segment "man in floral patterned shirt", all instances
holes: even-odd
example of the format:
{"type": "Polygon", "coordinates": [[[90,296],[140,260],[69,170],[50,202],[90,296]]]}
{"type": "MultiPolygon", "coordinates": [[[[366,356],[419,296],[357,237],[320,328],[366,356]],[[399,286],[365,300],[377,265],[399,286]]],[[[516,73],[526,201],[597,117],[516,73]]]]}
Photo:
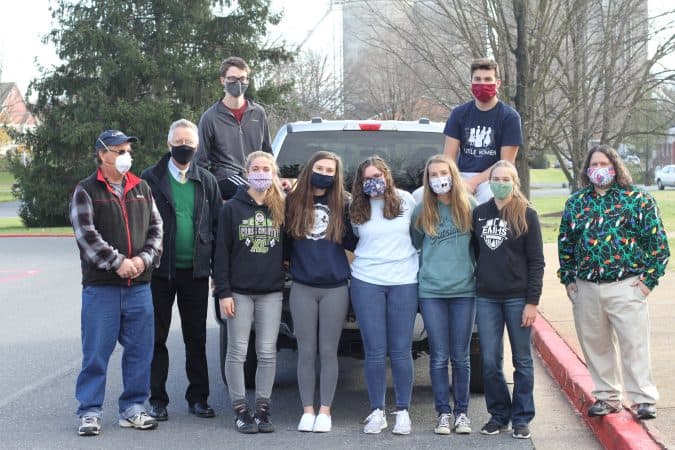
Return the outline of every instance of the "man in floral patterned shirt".
{"type": "Polygon", "coordinates": [[[588,416],[603,416],[621,410],[623,390],[628,394],[639,419],[655,419],[658,392],[651,375],[649,340],[650,327],[646,298],[664,273],[670,255],[666,236],[655,200],[647,193],[632,185],[631,177],[616,151],[610,147],[602,145],[594,148],[589,152],[580,175],[583,188],[570,196],[566,203],[560,227],[558,242],[560,267],[558,274],[572,303],[577,334],[595,387],[593,394],[597,400],[588,410],[588,416]],[[624,384],[620,385],[622,371],[624,384]],[[616,366],[620,359],[621,367],[616,366]]]}

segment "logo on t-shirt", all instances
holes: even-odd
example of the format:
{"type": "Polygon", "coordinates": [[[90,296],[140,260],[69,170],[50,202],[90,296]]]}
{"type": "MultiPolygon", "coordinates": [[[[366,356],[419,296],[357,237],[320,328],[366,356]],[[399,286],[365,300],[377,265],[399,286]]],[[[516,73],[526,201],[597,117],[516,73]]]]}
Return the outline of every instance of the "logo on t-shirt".
{"type": "Polygon", "coordinates": [[[463,146],[463,151],[465,154],[477,157],[493,157],[497,155],[495,143],[494,131],[491,126],[476,126],[465,129],[465,143],[463,146]]]}
{"type": "Polygon", "coordinates": [[[274,225],[273,220],[267,216],[263,211],[255,211],[254,216],[248,219],[243,220],[239,227],[239,240],[244,242],[249,249],[251,253],[268,253],[269,249],[278,244],[279,240],[279,227],[274,225]]]}
{"type": "Polygon", "coordinates": [[[330,214],[330,210],[325,204],[316,203],[314,206],[314,220],[313,227],[311,231],[306,237],[307,239],[316,240],[325,239],[329,221],[330,214]]]}
{"type": "Polygon", "coordinates": [[[500,218],[494,218],[488,220],[481,230],[481,237],[487,246],[492,250],[496,249],[507,239],[507,235],[509,228],[506,221],[500,218]]]}

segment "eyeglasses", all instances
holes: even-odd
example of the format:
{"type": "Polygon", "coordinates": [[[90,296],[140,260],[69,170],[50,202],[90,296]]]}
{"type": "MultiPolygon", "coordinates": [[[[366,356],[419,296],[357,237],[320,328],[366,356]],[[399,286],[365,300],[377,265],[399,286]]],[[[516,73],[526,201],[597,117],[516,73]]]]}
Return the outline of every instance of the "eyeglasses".
{"type": "Polygon", "coordinates": [[[126,153],[127,153],[131,154],[132,152],[131,148],[128,149],[114,150],[110,148],[99,138],[98,140],[103,146],[106,150],[107,151],[114,153],[118,155],[122,155],[126,153]]]}
{"type": "Polygon", "coordinates": [[[176,140],[172,141],[171,145],[174,146],[178,146],[185,145],[189,147],[196,148],[197,144],[194,142],[190,140],[182,139],[184,140],[176,140]]]}
{"type": "Polygon", "coordinates": [[[236,77],[232,76],[229,76],[225,77],[226,82],[232,83],[238,81],[242,83],[248,83],[249,79],[249,77],[248,76],[236,77]]]}

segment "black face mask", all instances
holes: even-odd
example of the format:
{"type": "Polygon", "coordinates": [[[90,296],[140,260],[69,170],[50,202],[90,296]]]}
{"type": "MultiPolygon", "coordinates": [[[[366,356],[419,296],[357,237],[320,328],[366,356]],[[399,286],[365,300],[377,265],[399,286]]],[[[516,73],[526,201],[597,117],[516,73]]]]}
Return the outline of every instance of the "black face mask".
{"type": "Polygon", "coordinates": [[[180,146],[171,146],[171,152],[172,156],[177,163],[182,164],[186,164],[192,161],[195,151],[193,148],[186,145],[182,145],[180,146]]]}
{"type": "Polygon", "coordinates": [[[240,81],[236,81],[232,82],[225,82],[225,91],[234,97],[239,97],[243,95],[248,88],[248,84],[244,84],[240,81]]]}
{"type": "Polygon", "coordinates": [[[321,189],[326,189],[332,187],[334,182],[334,176],[326,175],[315,172],[312,172],[310,183],[311,181],[312,186],[321,189]]]}

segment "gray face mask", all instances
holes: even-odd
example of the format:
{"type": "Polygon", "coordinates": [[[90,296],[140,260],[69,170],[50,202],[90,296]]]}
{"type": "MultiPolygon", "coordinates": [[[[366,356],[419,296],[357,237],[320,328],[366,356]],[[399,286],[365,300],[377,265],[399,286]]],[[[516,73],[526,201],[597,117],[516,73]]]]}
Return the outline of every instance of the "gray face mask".
{"type": "Polygon", "coordinates": [[[248,87],[248,84],[244,84],[239,81],[235,81],[233,82],[225,82],[225,91],[229,94],[234,97],[239,97],[243,95],[248,87]]]}

